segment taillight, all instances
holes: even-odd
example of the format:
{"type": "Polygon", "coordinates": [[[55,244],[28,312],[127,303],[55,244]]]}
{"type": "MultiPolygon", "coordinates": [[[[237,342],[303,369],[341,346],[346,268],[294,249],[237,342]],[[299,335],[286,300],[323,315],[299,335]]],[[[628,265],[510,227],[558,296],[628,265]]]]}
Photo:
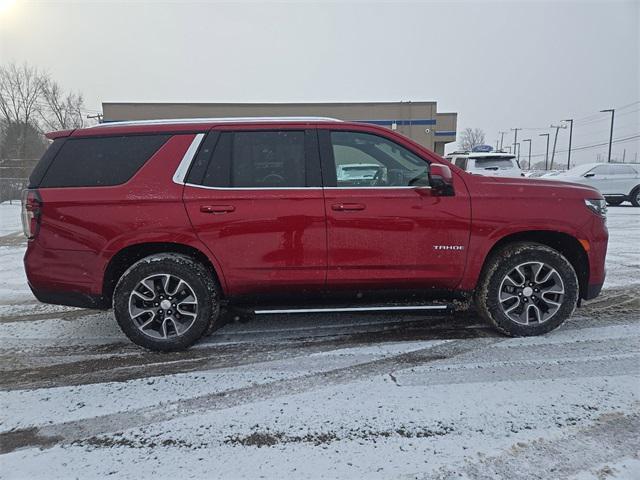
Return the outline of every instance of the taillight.
{"type": "Polygon", "coordinates": [[[39,229],[42,203],[41,198],[37,190],[25,189],[27,190],[23,190],[22,199],[22,223],[25,236],[29,239],[35,238],[39,229]]]}

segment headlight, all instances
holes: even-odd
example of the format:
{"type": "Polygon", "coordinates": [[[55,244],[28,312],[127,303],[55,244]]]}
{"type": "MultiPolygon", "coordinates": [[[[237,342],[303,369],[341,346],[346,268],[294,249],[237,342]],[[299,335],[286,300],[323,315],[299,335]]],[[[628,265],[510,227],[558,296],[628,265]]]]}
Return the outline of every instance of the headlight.
{"type": "Polygon", "coordinates": [[[606,217],[607,209],[607,205],[605,199],[585,199],[585,203],[587,207],[597,214],[603,217],[606,217]]]}

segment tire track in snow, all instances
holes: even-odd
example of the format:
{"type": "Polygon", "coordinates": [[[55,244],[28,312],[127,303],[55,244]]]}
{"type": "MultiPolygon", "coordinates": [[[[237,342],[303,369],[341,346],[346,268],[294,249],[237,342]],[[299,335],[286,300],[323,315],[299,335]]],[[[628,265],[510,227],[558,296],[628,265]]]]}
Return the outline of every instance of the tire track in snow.
{"type": "Polygon", "coordinates": [[[638,458],[640,451],[640,415],[635,414],[629,415],[617,413],[602,415],[595,424],[571,434],[552,440],[538,440],[525,444],[517,444],[500,455],[488,457],[472,463],[467,463],[460,468],[441,470],[438,474],[422,477],[423,479],[454,480],[464,479],[485,480],[501,479],[520,480],[555,478],[563,478],[589,470],[603,463],[610,463],[625,457],[638,458]]]}
{"type": "Polygon", "coordinates": [[[205,395],[149,407],[63,423],[43,426],[39,428],[20,429],[0,434],[0,453],[7,453],[23,448],[45,448],[58,444],[68,444],[81,439],[167,421],[184,416],[190,416],[215,410],[220,410],[288,395],[293,395],[327,387],[359,381],[367,377],[379,375],[408,366],[416,366],[449,358],[476,350],[481,350],[505,339],[501,337],[469,340],[458,340],[384,358],[336,369],[309,374],[259,385],[205,395]]]}
{"type": "Polygon", "coordinates": [[[307,337],[276,343],[249,342],[226,345],[213,344],[170,354],[149,352],[138,350],[134,354],[128,348],[124,356],[117,355],[106,358],[92,358],[84,360],[23,369],[5,370],[0,378],[0,388],[7,390],[42,388],[78,385],[93,383],[114,382],[179,373],[234,367],[274,360],[281,360],[341,348],[401,341],[448,340],[498,336],[488,327],[476,328],[430,327],[427,323],[418,328],[407,328],[403,325],[381,331],[353,332],[347,335],[320,337],[307,337]]]}

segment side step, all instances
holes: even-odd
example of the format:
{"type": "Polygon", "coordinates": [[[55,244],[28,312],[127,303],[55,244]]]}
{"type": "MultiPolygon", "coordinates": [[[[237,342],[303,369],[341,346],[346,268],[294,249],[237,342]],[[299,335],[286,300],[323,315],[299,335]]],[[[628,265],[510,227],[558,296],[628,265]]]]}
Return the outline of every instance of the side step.
{"type": "Polygon", "coordinates": [[[446,304],[439,305],[389,305],[377,306],[355,307],[334,307],[312,308],[286,308],[264,309],[258,309],[254,310],[255,315],[270,314],[290,314],[313,313],[343,313],[366,312],[405,311],[431,311],[435,313],[451,313],[454,306],[446,304]]]}

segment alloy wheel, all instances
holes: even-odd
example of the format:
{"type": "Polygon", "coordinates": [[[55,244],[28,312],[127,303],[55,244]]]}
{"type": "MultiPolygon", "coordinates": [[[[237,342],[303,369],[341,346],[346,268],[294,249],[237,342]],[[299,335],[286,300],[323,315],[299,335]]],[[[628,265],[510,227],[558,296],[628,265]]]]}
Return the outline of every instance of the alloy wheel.
{"type": "Polygon", "coordinates": [[[541,324],[551,319],[558,311],[562,305],[565,293],[564,283],[559,273],[552,267],[542,262],[533,261],[520,264],[506,274],[500,285],[498,296],[499,303],[505,315],[511,320],[519,324],[526,325],[534,323],[541,324]]]}
{"type": "Polygon", "coordinates": [[[198,312],[198,302],[194,290],[187,282],[175,275],[165,274],[155,274],[140,281],[132,291],[129,297],[129,313],[133,322],[142,333],[156,339],[165,339],[182,335],[190,329],[196,319],[198,312]]]}

